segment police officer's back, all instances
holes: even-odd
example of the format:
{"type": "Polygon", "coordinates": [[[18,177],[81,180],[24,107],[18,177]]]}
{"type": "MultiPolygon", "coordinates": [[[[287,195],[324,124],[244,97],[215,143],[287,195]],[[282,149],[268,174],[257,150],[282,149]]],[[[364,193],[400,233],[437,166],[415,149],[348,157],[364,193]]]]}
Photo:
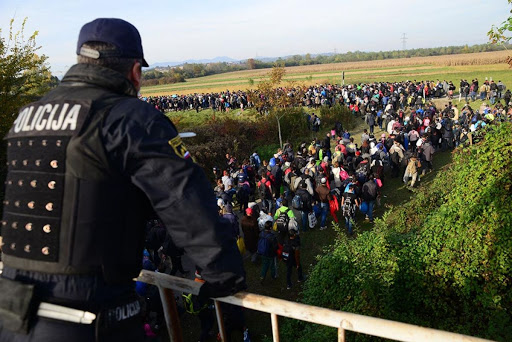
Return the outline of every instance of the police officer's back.
{"type": "Polygon", "coordinates": [[[141,66],[146,66],[139,34],[134,26],[120,19],[98,19],[82,27],[77,45],[78,63],[71,67],[59,86],[40,100],[23,108],[7,136],[9,162],[2,223],[3,253],[4,268],[0,285],[0,340],[31,341],[90,341],[94,339],[128,341],[141,339],[142,327],[139,323],[141,308],[134,294],[134,278],[139,274],[144,237],[144,223],[151,206],[167,228],[177,246],[182,247],[199,267],[206,282],[203,292],[211,296],[227,295],[245,286],[243,264],[234,240],[229,236],[217,214],[213,192],[202,170],[194,163],[170,120],[152,107],[136,98],[141,80],[141,66]],[[58,305],[59,319],[49,319],[24,313],[37,311],[40,302],[58,305]],[[74,318],[66,308],[74,308],[86,313],[92,322],[70,323],[74,318]],[[29,334],[12,333],[6,329],[14,327],[29,334]],[[17,307],[19,312],[8,311],[9,307],[17,307]],[[33,301],[15,299],[33,297],[33,301]],[[27,325],[26,317],[34,319],[27,325]]]}

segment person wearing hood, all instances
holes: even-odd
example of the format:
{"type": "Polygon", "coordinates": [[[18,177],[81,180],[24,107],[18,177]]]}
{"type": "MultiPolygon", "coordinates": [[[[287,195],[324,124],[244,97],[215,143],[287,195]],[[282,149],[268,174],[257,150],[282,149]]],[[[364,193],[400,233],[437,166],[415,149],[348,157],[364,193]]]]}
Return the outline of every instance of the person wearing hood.
{"type": "Polygon", "coordinates": [[[260,231],[259,231],[257,219],[252,208],[247,208],[241,220],[241,225],[242,231],[244,235],[244,240],[247,251],[251,254],[251,262],[255,263],[257,259],[257,245],[260,231]]]}

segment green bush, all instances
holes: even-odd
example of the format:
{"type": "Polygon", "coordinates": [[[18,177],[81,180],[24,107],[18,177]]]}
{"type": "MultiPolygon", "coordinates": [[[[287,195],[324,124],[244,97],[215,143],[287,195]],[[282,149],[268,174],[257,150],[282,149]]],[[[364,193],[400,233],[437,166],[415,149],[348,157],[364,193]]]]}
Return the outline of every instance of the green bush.
{"type": "Polygon", "coordinates": [[[344,129],[351,130],[356,126],[356,118],[346,106],[337,104],[337,105],[331,107],[325,106],[320,107],[320,115],[323,127],[333,128],[337,120],[342,123],[344,129]]]}
{"type": "MultiPolygon", "coordinates": [[[[392,208],[377,222],[373,231],[361,233],[356,240],[347,240],[342,233],[330,252],[321,257],[305,285],[304,301],[309,304],[415,324],[503,341],[512,341],[512,288],[512,208],[511,195],[512,173],[512,124],[505,124],[489,127],[484,140],[475,146],[457,149],[454,153],[454,163],[440,172],[437,177],[428,187],[421,188],[416,197],[402,207],[392,208]]],[[[316,340],[332,339],[336,332],[329,328],[322,328],[294,321],[285,328],[287,340],[309,341],[313,333],[316,340]]],[[[364,341],[371,339],[367,335],[349,334],[349,340],[364,341]]]]}
{"type": "MultiPolygon", "coordinates": [[[[258,151],[262,159],[270,159],[279,147],[278,127],[276,116],[272,114],[263,116],[259,115],[252,115],[246,110],[243,116],[237,117],[231,113],[218,114],[214,120],[211,114],[197,113],[190,111],[182,113],[173,113],[169,115],[179,130],[193,130],[198,136],[185,140],[186,144],[197,163],[206,170],[207,175],[211,176],[211,170],[213,166],[224,167],[226,163],[225,158],[226,153],[232,154],[240,161],[250,156],[254,151],[258,151]]],[[[281,133],[284,142],[289,142],[296,146],[303,141],[309,141],[312,132],[307,129],[306,113],[300,106],[277,110],[276,115],[280,117],[281,133]]],[[[335,118],[339,117],[343,124],[349,127],[354,127],[353,117],[338,108],[325,113],[327,120],[334,125],[335,118]]]]}

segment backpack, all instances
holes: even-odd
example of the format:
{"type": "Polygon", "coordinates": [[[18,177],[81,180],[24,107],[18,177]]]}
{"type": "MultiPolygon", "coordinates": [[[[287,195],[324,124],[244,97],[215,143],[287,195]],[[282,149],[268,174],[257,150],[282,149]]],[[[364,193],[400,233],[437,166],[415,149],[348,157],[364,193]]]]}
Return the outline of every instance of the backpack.
{"type": "Polygon", "coordinates": [[[352,217],[355,211],[355,203],[352,203],[352,199],[349,197],[345,197],[344,204],[342,208],[342,212],[344,217],[352,217]]]}
{"type": "Polygon", "coordinates": [[[294,192],[296,191],[295,182],[296,184],[297,175],[293,174],[290,178],[289,176],[290,181],[289,186],[291,191],[294,192]]]}
{"type": "Polygon", "coordinates": [[[288,212],[291,210],[289,209],[285,211],[281,211],[281,212],[275,222],[276,230],[280,232],[284,232],[287,233],[290,219],[288,215],[288,212]]]}
{"type": "Polygon", "coordinates": [[[268,188],[265,184],[266,182],[261,181],[259,187],[260,195],[262,199],[271,199],[272,197],[272,196],[269,189],[268,188]]]}
{"type": "Polygon", "coordinates": [[[364,184],[363,189],[363,198],[366,200],[374,200],[377,196],[377,185],[374,183],[376,182],[368,182],[364,184]]]}
{"type": "Polygon", "coordinates": [[[343,169],[341,169],[339,176],[342,181],[347,180],[345,179],[349,178],[349,174],[343,169]]]}
{"type": "Polygon", "coordinates": [[[296,234],[298,234],[298,232],[299,228],[298,223],[295,217],[291,217],[288,226],[288,232],[293,231],[291,230],[295,231],[296,234]]]}
{"type": "Polygon", "coordinates": [[[273,240],[273,236],[274,237],[272,233],[263,233],[263,235],[259,237],[257,248],[257,254],[270,257],[273,256],[273,252],[275,251],[275,245],[273,240]]]}
{"type": "Polygon", "coordinates": [[[303,204],[301,196],[298,194],[297,194],[293,197],[292,202],[292,206],[293,208],[298,210],[302,210],[303,206],[303,204]]]}
{"type": "Polygon", "coordinates": [[[281,257],[282,255],[282,260],[286,262],[287,261],[289,260],[293,251],[293,247],[289,244],[285,244],[283,247],[281,257]]]}
{"type": "Polygon", "coordinates": [[[242,185],[244,186],[240,186],[236,193],[236,197],[239,203],[245,203],[245,201],[249,199],[249,190],[246,184],[242,185]]]}
{"type": "Polygon", "coordinates": [[[303,188],[303,187],[305,184],[307,189],[307,184],[306,179],[308,178],[304,177],[300,177],[301,179],[301,181],[299,183],[298,188],[303,188]]]}
{"type": "Polygon", "coordinates": [[[399,164],[399,154],[396,152],[392,152],[394,153],[391,153],[390,157],[391,161],[395,164],[399,164]]]}

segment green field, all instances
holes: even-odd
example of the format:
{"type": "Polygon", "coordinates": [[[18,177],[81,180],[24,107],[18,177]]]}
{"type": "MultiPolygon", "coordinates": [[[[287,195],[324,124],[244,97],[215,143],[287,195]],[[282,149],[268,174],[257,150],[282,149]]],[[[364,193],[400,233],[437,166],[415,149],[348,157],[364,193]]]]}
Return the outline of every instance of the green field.
{"type": "MultiPolygon", "coordinates": [[[[476,59],[472,62],[468,61],[467,54],[465,58],[454,56],[447,56],[446,61],[440,58],[418,58],[349,63],[316,65],[286,68],[285,83],[291,81],[307,85],[311,85],[327,83],[342,84],[341,72],[345,70],[345,84],[381,81],[430,80],[452,80],[457,87],[461,78],[470,80],[476,77],[482,82],[486,77],[497,81],[501,80],[506,84],[512,85],[512,75],[507,64],[503,62],[503,51],[490,53],[483,53],[487,59],[476,59]]],[[[245,90],[256,87],[259,82],[265,79],[269,69],[261,69],[257,70],[248,70],[214,75],[186,80],[186,82],[180,83],[143,87],[141,91],[143,96],[166,95],[176,94],[180,95],[198,93],[245,90]]]]}

